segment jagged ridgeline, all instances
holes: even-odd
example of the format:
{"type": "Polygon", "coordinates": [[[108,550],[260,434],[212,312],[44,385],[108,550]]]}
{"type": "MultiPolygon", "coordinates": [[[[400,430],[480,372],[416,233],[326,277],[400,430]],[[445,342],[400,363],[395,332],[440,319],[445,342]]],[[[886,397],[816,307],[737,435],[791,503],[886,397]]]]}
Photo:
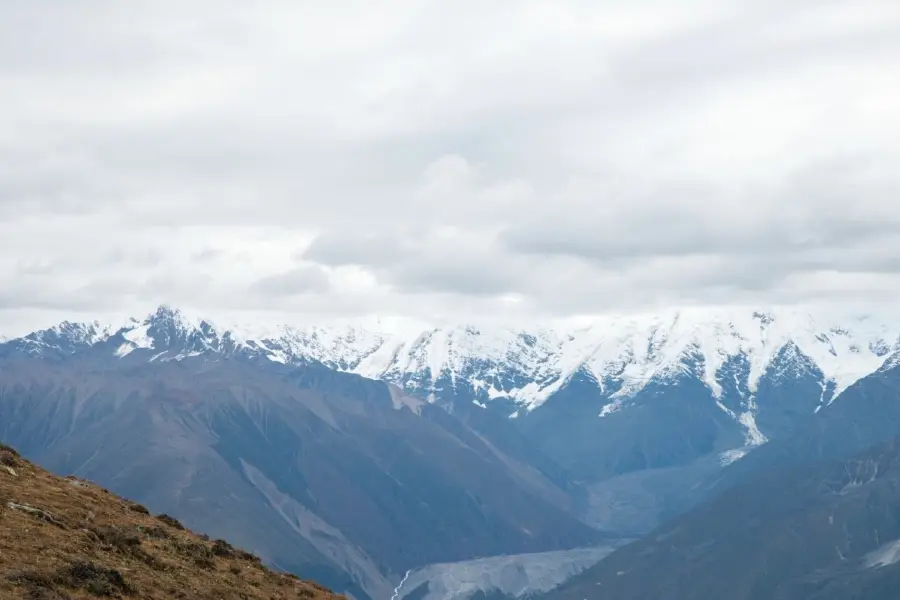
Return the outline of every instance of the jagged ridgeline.
{"type": "Polygon", "coordinates": [[[147,361],[179,360],[205,354],[256,356],[277,362],[300,363],[315,361],[328,367],[398,384],[408,391],[445,400],[460,396],[478,405],[493,406],[509,415],[523,414],[545,403],[576,377],[592,381],[603,401],[598,412],[607,415],[627,407],[630,399],[652,382],[671,381],[685,374],[693,375],[717,397],[724,400],[722,410],[741,423],[750,439],[760,435],[753,418],[764,409],[746,402],[740,406],[726,401],[736,394],[746,399],[759,391],[767,379],[808,372],[819,386],[818,405],[827,403],[856,380],[878,369],[888,355],[897,352],[900,323],[870,315],[850,315],[798,310],[762,311],[734,308],[671,311],[649,315],[609,316],[524,327],[499,324],[435,326],[414,320],[378,318],[270,326],[238,324],[197,316],[162,305],[154,314],[120,323],[65,323],[7,341],[5,352],[16,350],[35,355],[70,355],[90,348],[122,358],[131,357],[147,361]]]}

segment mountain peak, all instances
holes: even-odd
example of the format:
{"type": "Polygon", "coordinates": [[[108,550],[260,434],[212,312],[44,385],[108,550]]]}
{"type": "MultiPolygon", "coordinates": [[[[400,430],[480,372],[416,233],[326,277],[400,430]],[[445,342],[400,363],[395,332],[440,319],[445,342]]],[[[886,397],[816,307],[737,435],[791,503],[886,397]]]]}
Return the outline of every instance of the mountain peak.
{"type": "Polygon", "coordinates": [[[204,323],[208,323],[203,319],[194,315],[190,315],[181,309],[167,304],[160,304],[156,310],[145,317],[141,322],[146,325],[156,325],[160,327],[173,327],[183,332],[201,329],[204,323]]]}
{"type": "Polygon", "coordinates": [[[207,320],[189,315],[179,309],[163,304],[142,320],[131,319],[129,324],[118,330],[117,337],[122,342],[115,348],[115,354],[120,357],[124,357],[139,349],[155,351],[151,360],[179,359],[208,352],[222,352],[230,349],[231,336],[226,330],[223,335],[207,320]]]}
{"type": "Polygon", "coordinates": [[[170,305],[166,304],[160,304],[157,308],[155,312],[148,316],[148,320],[177,320],[182,314],[181,310],[170,305]]]}

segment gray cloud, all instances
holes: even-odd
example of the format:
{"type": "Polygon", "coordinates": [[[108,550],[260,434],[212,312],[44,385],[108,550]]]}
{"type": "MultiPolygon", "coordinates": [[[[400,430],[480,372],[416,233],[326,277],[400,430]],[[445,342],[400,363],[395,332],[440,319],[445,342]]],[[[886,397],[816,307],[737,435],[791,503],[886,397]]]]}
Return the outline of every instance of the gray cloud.
{"type": "Polygon", "coordinates": [[[328,276],[321,268],[313,266],[305,266],[295,268],[289,271],[265,277],[256,282],[253,286],[260,294],[275,296],[293,296],[302,294],[322,292],[328,290],[328,276]]]}
{"type": "Polygon", "coordinates": [[[0,113],[0,331],[27,327],[42,314],[138,312],[160,301],[208,310],[358,314],[368,312],[432,315],[519,314],[522,318],[685,303],[790,302],[879,298],[900,291],[896,246],[900,238],[900,91],[894,83],[900,52],[900,7],[890,0],[757,2],[561,2],[394,0],[375,13],[355,0],[316,3],[171,0],[124,6],[96,0],[71,0],[50,13],[33,3],[0,0],[0,113]]]}
{"type": "Polygon", "coordinates": [[[519,265],[512,266],[507,258],[482,240],[472,238],[462,232],[452,231],[437,232],[431,229],[417,232],[397,232],[392,235],[376,235],[347,239],[339,234],[316,237],[303,254],[303,259],[334,267],[354,265],[365,268],[376,276],[378,280],[402,292],[419,293],[433,292],[482,296],[491,296],[514,292],[527,284],[519,278],[519,265]]]}
{"type": "Polygon", "coordinates": [[[197,263],[203,263],[213,261],[222,257],[224,253],[220,250],[215,248],[207,248],[194,252],[191,256],[191,260],[197,263]]]}
{"type": "Polygon", "coordinates": [[[358,234],[336,232],[331,234],[316,237],[305,251],[301,254],[301,258],[329,266],[358,265],[369,267],[381,267],[388,266],[402,260],[407,255],[416,253],[418,249],[402,238],[402,234],[391,235],[369,234],[358,234]]]}
{"type": "Polygon", "coordinates": [[[477,296],[493,296],[517,292],[519,285],[518,281],[511,275],[485,264],[467,266],[455,263],[441,265],[421,264],[402,269],[393,280],[401,291],[420,292],[420,291],[459,294],[467,294],[477,296]]]}
{"type": "Polygon", "coordinates": [[[629,268],[652,258],[719,258],[725,267],[716,277],[732,277],[737,281],[756,267],[778,280],[793,270],[829,269],[846,272],[881,271],[896,264],[895,256],[888,250],[900,236],[900,214],[893,200],[900,192],[900,178],[872,178],[872,170],[890,169],[886,161],[844,157],[812,163],[788,175],[777,188],[764,190],[743,190],[737,193],[726,189],[674,183],[623,198],[604,196],[605,189],[593,190],[597,204],[611,203],[615,210],[604,210],[600,205],[591,210],[589,203],[563,198],[549,209],[510,225],[499,237],[507,251],[535,255],[562,255],[580,258],[606,267],[629,268]]]}

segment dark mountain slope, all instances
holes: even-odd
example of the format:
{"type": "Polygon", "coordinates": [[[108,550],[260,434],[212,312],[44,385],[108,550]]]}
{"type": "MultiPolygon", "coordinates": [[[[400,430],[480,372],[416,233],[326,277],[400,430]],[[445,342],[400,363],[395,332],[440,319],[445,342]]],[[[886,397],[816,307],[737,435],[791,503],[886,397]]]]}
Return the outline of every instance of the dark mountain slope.
{"type": "Polygon", "coordinates": [[[152,599],[239,600],[280,598],[287,599],[325,600],[338,597],[316,584],[304,582],[288,575],[275,573],[262,566],[257,558],[222,541],[212,542],[183,529],[178,522],[166,517],[153,517],[141,506],[117,497],[83,480],[55,477],[27,462],[10,448],[0,445],[0,597],[57,600],[110,596],[152,599]]]}
{"type": "Polygon", "coordinates": [[[550,600],[582,600],[586,598],[609,600],[705,600],[712,598],[723,600],[798,600],[895,599],[900,582],[900,437],[851,458],[770,473],[734,489],[666,525],[647,538],[623,548],[546,597],[550,600]]]}
{"type": "Polygon", "coordinates": [[[759,473],[829,458],[847,458],[875,444],[889,440],[900,433],[900,368],[889,361],[882,369],[850,386],[829,405],[809,417],[791,435],[771,441],[730,466],[712,482],[711,494],[722,491],[759,473]]]}
{"type": "Polygon", "coordinates": [[[291,367],[268,361],[196,357],[167,362],[103,361],[78,355],[57,360],[13,357],[0,364],[0,433],[49,469],[87,477],[160,511],[174,514],[194,528],[229,539],[259,553],[268,563],[319,579],[334,589],[377,598],[392,590],[391,580],[409,568],[488,555],[550,550],[591,544],[600,535],[564,512],[569,496],[541,473],[509,456],[446,411],[391,389],[387,384],[333,371],[317,365],[291,367]]]}
{"type": "Polygon", "coordinates": [[[610,392],[600,393],[594,380],[580,372],[570,382],[538,409],[518,420],[521,427],[545,453],[554,458],[584,481],[595,482],[623,474],[646,470],[686,465],[701,457],[741,446],[744,442],[744,435],[740,426],[717,406],[709,389],[696,377],[684,375],[667,380],[652,381],[630,399],[628,407],[599,418],[599,413],[604,404],[610,401],[610,392]]]}

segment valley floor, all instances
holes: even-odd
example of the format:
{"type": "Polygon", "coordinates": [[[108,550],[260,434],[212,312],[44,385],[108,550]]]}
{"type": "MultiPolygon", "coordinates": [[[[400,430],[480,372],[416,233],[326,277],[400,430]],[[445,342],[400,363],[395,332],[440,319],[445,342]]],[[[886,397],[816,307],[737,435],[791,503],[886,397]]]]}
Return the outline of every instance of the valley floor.
{"type": "Polygon", "coordinates": [[[549,591],[581,572],[597,563],[628,540],[623,540],[613,543],[587,548],[549,552],[491,557],[454,563],[434,564],[412,572],[401,585],[394,600],[458,600],[475,596],[500,596],[512,598],[520,598],[549,591]]]}

